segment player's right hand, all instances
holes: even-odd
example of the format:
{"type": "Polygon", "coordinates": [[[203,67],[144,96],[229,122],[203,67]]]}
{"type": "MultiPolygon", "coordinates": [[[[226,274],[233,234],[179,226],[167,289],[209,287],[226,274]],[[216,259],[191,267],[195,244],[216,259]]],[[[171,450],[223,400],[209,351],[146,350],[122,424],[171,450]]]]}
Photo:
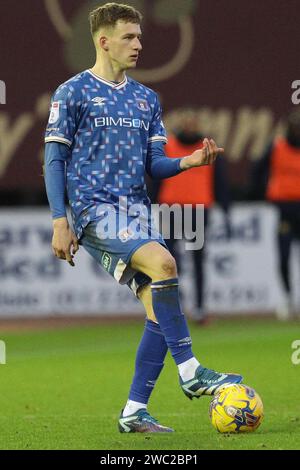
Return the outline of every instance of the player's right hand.
{"type": "Polygon", "coordinates": [[[53,228],[52,249],[55,256],[62,260],[66,260],[73,268],[75,265],[73,259],[75,255],[79,249],[79,244],[77,239],[75,235],[69,227],[68,222],[66,218],[54,220],[53,224],[53,228]]]}

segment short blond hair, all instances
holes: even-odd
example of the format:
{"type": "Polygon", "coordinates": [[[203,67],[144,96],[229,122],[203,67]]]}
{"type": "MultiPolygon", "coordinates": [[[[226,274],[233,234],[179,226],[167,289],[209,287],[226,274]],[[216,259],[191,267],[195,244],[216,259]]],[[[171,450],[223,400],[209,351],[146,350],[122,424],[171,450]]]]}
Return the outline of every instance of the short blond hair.
{"type": "Polygon", "coordinates": [[[128,5],[123,4],[111,3],[106,3],[105,5],[101,6],[94,10],[90,12],[89,17],[91,32],[93,36],[98,32],[101,27],[115,27],[117,22],[120,20],[129,23],[141,24],[142,20],[142,14],[137,10],[133,7],[128,5]]]}

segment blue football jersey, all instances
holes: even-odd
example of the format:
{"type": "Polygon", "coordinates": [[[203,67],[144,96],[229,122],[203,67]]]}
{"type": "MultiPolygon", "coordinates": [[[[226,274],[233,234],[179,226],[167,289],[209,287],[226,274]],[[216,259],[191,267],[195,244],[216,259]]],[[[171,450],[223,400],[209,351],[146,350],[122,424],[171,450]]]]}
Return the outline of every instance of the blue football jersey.
{"type": "Polygon", "coordinates": [[[167,142],[165,129],[162,121],[160,104],[156,92],[128,77],[118,84],[94,75],[90,70],[86,70],[61,85],[53,95],[49,120],[44,142],[56,142],[65,144],[71,149],[70,157],[66,163],[66,178],[67,192],[76,233],[80,237],[85,226],[97,217],[97,208],[104,203],[112,204],[118,209],[119,197],[127,197],[128,206],[139,203],[149,205],[145,182],[145,171],[147,154],[151,145],[158,141],[167,142]]]}

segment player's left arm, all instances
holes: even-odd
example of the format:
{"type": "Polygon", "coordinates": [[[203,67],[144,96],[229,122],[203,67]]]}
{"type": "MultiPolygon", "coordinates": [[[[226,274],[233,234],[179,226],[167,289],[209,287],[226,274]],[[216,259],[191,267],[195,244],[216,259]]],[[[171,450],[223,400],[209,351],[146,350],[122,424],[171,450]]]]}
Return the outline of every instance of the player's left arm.
{"type": "Polygon", "coordinates": [[[204,138],[204,139],[202,148],[183,158],[169,158],[165,155],[164,146],[167,142],[167,134],[162,119],[162,109],[158,97],[156,96],[153,115],[150,127],[146,166],[146,171],[152,178],[159,179],[169,178],[191,168],[196,167],[209,165],[213,164],[218,155],[224,153],[224,149],[217,146],[213,139],[204,138]]]}
{"type": "Polygon", "coordinates": [[[150,144],[148,144],[148,148],[146,164],[146,170],[150,177],[157,180],[168,178],[176,175],[182,172],[180,165],[181,161],[181,158],[168,158],[164,150],[164,141],[157,141],[150,144]]]}
{"type": "Polygon", "coordinates": [[[164,151],[164,143],[157,141],[148,146],[148,151],[147,155],[146,168],[147,173],[154,179],[163,179],[175,176],[184,171],[194,167],[204,166],[213,164],[218,154],[224,152],[224,148],[218,148],[213,140],[205,139],[203,148],[195,151],[191,155],[181,158],[168,158],[164,151]]]}
{"type": "Polygon", "coordinates": [[[214,140],[206,138],[203,141],[203,148],[197,150],[190,155],[182,158],[180,164],[180,168],[183,170],[187,170],[191,168],[196,167],[204,166],[213,164],[216,159],[218,155],[224,153],[224,149],[218,147],[214,140]]]}

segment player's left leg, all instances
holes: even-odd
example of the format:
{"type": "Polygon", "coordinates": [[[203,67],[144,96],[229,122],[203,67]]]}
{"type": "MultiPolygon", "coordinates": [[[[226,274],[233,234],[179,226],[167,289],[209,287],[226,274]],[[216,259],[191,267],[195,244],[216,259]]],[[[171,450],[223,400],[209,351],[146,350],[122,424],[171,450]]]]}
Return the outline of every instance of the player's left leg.
{"type": "Polygon", "coordinates": [[[139,248],[133,255],[131,259],[131,266],[134,270],[142,272],[152,279],[152,298],[153,310],[157,319],[171,353],[178,367],[181,386],[184,392],[189,398],[198,397],[202,395],[212,395],[226,385],[234,383],[240,383],[242,380],[242,376],[234,374],[227,374],[219,373],[201,366],[193,354],[191,347],[192,343],[187,323],[181,308],[179,300],[177,270],[175,260],[165,248],[158,243],[152,242],[139,248]]]}

